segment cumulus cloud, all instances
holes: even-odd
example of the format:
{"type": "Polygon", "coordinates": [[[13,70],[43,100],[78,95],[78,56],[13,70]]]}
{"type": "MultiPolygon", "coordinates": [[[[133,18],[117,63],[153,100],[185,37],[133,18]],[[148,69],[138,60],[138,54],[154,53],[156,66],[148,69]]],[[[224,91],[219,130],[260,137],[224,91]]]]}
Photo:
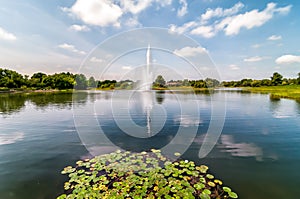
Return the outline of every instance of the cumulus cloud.
{"type": "Polygon", "coordinates": [[[201,15],[201,22],[203,23],[207,23],[207,21],[215,17],[221,17],[230,16],[235,14],[239,12],[244,6],[244,4],[240,2],[239,2],[232,7],[227,9],[225,9],[219,7],[215,9],[208,8],[205,13],[201,15]]]}
{"type": "Polygon", "coordinates": [[[187,14],[188,13],[187,6],[188,8],[188,4],[186,0],[179,0],[179,2],[181,6],[178,10],[177,12],[177,16],[180,17],[181,17],[187,14]]]}
{"type": "Polygon", "coordinates": [[[86,54],[84,51],[81,51],[75,48],[75,46],[65,43],[63,44],[58,45],[59,48],[64,49],[71,52],[83,55],[86,54]]]}
{"type": "Polygon", "coordinates": [[[215,36],[216,32],[212,26],[200,26],[196,28],[191,31],[191,34],[196,35],[200,35],[206,38],[210,38],[214,36],[215,36]]]}
{"type": "MultiPolygon", "coordinates": [[[[69,8],[64,7],[60,9],[64,12],[69,13],[69,15],[74,16],[82,21],[87,24],[92,25],[104,27],[111,26],[120,27],[122,21],[126,21],[124,17],[137,16],[141,12],[152,6],[156,5],[158,8],[166,6],[171,4],[173,0],[121,0],[117,2],[112,0],[87,0],[89,1],[81,0],[76,0],[74,4],[69,8]]],[[[132,24],[139,25],[139,23],[130,23],[132,24]]]]}
{"type": "Polygon", "coordinates": [[[254,44],[250,47],[254,48],[258,48],[262,47],[262,44],[254,44]]]}
{"type": "Polygon", "coordinates": [[[174,24],[169,25],[169,30],[171,33],[175,33],[182,34],[188,31],[190,28],[195,27],[197,26],[197,22],[193,21],[186,23],[185,24],[181,26],[177,26],[174,24]]]}
{"type": "Polygon", "coordinates": [[[245,62],[257,62],[265,59],[265,57],[258,56],[254,56],[254,57],[245,58],[244,61],[245,62]]]}
{"type": "Polygon", "coordinates": [[[229,69],[232,70],[239,70],[240,69],[237,65],[233,64],[231,64],[230,66],[229,64],[229,69]]]}
{"type": "Polygon", "coordinates": [[[139,0],[135,1],[129,0],[121,0],[121,4],[124,10],[127,11],[128,11],[134,14],[138,14],[139,13],[148,7],[152,4],[152,0],[139,0]]]}
{"type": "Polygon", "coordinates": [[[0,39],[4,40],[13,41],[17,39],[15,35],[11,33],[10,33],[2,28],[0,26],[0,39]]]}
{"type": "Polygon", "coordinates": [[[130,66],[123,66],[122,69],[125,70],[132,70],[132,67],[130,66]]]}
{"type": "Polygon", "coordinates": [[[96,57],[93,57],[89,60],[92,62],[96,63],[100,63],[104,62],[104,60],[96,57]]]}
{"type": "Polygon", "coordinates": [[[284,13],[290,12],[289,11],[291,7],[290,5],[285,7],[277,8],[277,5],[274,3],[268,3],[266,8],[262,11],[260,11],[256,9],[246,13],[233,16],[227,17],[220,22],[217,26],[218,29],[223,29],[226,35],[235,35],[239,33],[242,28],[251,29],[255,27],[260,27],[271,19],[272,19],[275,13],[286,14],[284,13]]]}
{"type": "Polygon", "coordinates": [[[274,41],[279,40],[281,40],[283,38],[279,35],[273,35],[269,37],[268,36],[268,40],[274,41]]]}
{"type": "Polygon", "coordinates": [[[252,10],[242,13],[240,13],[245,4],[239,2],[232,7],[227,9],[220,8],[212,9],[207,9],[205,13],[201,15],[200,19],[192,21],[186,23],[181,26],[177,26],[173,24],[170,25],[169,28],[171,32],[183,33],[188,32],[195,35],[199,35],[206,38],[210,38],[214,36],[219,32],[223,32],[228,36],[232,35],[236,35],[240,33],[241,29],[251,29],[255,27],[259,27],[263,25],[269,21],[273,18],[275,14],[286,14],[290,11],[292,6],[290,5],[283,7],[278,7],[276,3],[268,3],[265,9],[261,10],[256,9],[252,10]],[[213,17],[216,19],[212,21],[213,17]]]}
{"type": "Polygon", "coordinates": [[[125,23],[126,26],[131,27],[138,27],[142,26],[139,22],[137,18],[129,18],[125,23]]]}
{"type": "Polygon", "coordinates": [[[176,55],[184,57],[189,57],[198,56],[196,55],[206,53],[208,52],[205,48],[199,47],[191,47],[187,46],[185,47],[180,49],[176,49],[173,53],[176,55]]]}
{"type": "Polygon", "coordinates": [[[70,29],[78,32],[85,32],[90,30],[87,26],[83,25],[72,24],[74,25],[70,26],[70,29]]]}
{"type": "Polygon", "coordinates": [[[109,0],[91,0],[87,1],[83,0],[77,0],[71,8],[62,8],[63,11],[72,13],[73,15],[83,21],[84,23],[92,25],[103,26],[107,26],[111,25],[115,26],[119,26],[119,18],[122,16],[123,12],[121,8],[116,4],[109,0]]]}
{"type": "Polygon", "coordinates": [[[300,63],[300,56],[292,55],[283,55],[279,57],[274,61],[278,64],[289,64],[296,63],[300,63]]]}

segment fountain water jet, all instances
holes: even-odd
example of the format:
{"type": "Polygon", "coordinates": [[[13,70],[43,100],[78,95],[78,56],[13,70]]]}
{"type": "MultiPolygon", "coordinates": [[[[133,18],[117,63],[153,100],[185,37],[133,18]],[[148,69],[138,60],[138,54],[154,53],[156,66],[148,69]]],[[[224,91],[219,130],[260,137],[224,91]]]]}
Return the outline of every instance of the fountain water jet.
{"type": "Polygon", "coordinates": [[[151,61],[152,63],[151,48],[149,44],[148,46],[146,56],[146,67],[144,71],[142,72],[144,73],[143,78],[141,84],[140,90],[143,91],[142,94],[142,98],[143,108],[146,113],[147,121],[147,130],[148,136],[151,136],[151,111],[153,107],[152,94],[150,91],[151,91],[152,83],[152,76],[151,65],[152,67],[151,61]]]}

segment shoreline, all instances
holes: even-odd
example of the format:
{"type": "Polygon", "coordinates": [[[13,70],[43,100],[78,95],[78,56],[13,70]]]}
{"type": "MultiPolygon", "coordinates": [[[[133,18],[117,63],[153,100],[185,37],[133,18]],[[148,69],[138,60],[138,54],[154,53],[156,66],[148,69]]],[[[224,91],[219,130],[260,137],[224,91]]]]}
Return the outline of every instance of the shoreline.
{"type": "Polygon", "coordinates": [[[271,99],[278,100],[282,98],[287,99],[291,99],[300,102],[300,85],[289,85],[285,86],[274,86],[256,87],[246,87],[242,88],[243,91],[247,91],[253,93],[269,94],[271,99]]]}
{"type": "MultiPolygon", "coordinates": [[[[159,87],[152,88],[152,91],[165,91],[174,92],[179,91],[177,92],[184,91],[201,91],[205,92],[214,91],[224,91],[228,90],[233,91],[244,91],[252,93],[254,93],[269,94],[271,99],[280,99],[282,98],[295,100],[299,102],[300,102],[300,85],[288,85],[284,86],[275,86],[253,87],[226,87],[208,88],[204,88],[182,87],[177,87],[157,88],[159,87]]],[[[28,89],[28,90],[2,88],[1,90],[0,88],[0,95],[3,94],[20,94],[25,93],[23,94],[30,93],[66,93],[79,92],[84,90],[67,89],[63,90],[52,89],[38,90],[28,89]]],[[[106,89],[89,89],[83,91],[93,91],[94,90],[99,91],[128,90],[126,89],[117,89],[119,88],[110,89],[104,88],[106,89]]]]}
{"type": "Polygon", "coordinates": [[[61,93],[73,92],[74,90],[75,89],[59,90],[54,89],[44,90],[27,90],[11,89],[6,89],[8,90],[4,89],[6,90],[0,90],[0,94],[20,94],[25,93],[23,94],[28,93],[54,93],[63,92],[61,93]]]}

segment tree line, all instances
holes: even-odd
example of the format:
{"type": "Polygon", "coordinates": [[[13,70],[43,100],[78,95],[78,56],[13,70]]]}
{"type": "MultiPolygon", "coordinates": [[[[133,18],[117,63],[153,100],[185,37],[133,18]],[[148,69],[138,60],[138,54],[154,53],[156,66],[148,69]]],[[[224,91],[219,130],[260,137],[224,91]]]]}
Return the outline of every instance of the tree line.
{"type": "Polygon", "coordinates": [[[227,87],[252,87],[271,86],[292,85],[300,85],[300,72],[298,73],[298,77],[296,78],[285,78],[280,74],[278,72],[274,72],[270,79],[255,80],[251,79],[244,79],[237,81],[224,81],[222,82],[222,86],[227,87]]]}
{"type": "Polygon", "coordinates": [[[23,76],[23,75],[13,70],[5,69],[0,68],[0,87],[5,88],[11,88],[18,89],[16,88],[25,89],[59,89],[59,90],[76,88],[77,89],[86,89],[88,85],[86,78],[83,74],[74,74],[67,72],[57,73],[50,75],[40,72],[35,73],[30,77],[27,75],[23,76]]]}
{"type": "MultiPolygon", "coordinates": [[[[0,68],[0,88],[17,89],[56,89],[60,90],[69,89],[73,89],[84,90],[89,88],[110,89],[133,89],[138,82],[135,82],[131,80],[123,80],[119,81],[113,80],[106,80],[100,81],[91,76],[88,80],[84,74],[73,74],[69,72],[64,72],[48,75],[44,73],[40,72],[35,73],[30,77],[27,75],[24,76],[16,71],[0,68]]],[[[207,78],[203,80],[190,80],[186,79],[182,80],[173,80],[167,81],[159,74],[153,83],[153,88],[183,87],[203,88],[224,87],[253,87],[268,86],[291,85],[300,85],[300,71],[298,74],[298,78],[285,78],[276,71],[269,79],[256,80],[250,79],[244,79],[237,81],[225,81],[221,82],[216,79],[211,78],[207,78]]]]}
{"type": "Polygon", "coordinates": [[[101,81],[97,80],[93,77],[91,77],[88,80],[84,74],[73,74],[69,72],[64,72],[52,74],[47,74],[40,72],[35,73],[30,77],[27,75],[23,75],[15,71],[7,69],[0,68],[0,88],[15,89],[24,89],[43,90],[56,89],[60,90],[71,89],[84,90],[90,88],[110,89],[114,89],[115,87],[119,87],[123,89],[128,89],[132,88],[133,81],[129,80],[123,80],[118,82],[115,80],[107,80],[101,81]]]}

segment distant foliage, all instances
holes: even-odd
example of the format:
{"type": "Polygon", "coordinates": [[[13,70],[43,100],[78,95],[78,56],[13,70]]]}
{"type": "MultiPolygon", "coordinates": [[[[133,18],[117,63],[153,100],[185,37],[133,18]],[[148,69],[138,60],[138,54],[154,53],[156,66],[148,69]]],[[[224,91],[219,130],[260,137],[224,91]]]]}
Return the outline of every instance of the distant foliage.
{"type": "MultiPolygon", "coordinates": [[[[56,73],[50,75],[40,72],[35,73],[30,77],[27,75],[24,76],[13,70],[5,69],[0,68],[0,88],[3,92],[6,89],[31,89],[35,90],[56,89],[60,90],[73,89],[81,90],[97,88],[100,89],[133,89],[138,82],[135,82],[131,80],[123,80],[119,81],[113,80],[106,80],[100,81],[91,76],[88,80],[84,74],[74,74],[67,72],[56,73]]],[[[164,89],[172,87],[181,87],[204,88],[213,88],[222,86],[227,87],[254,87],[269,86],[292,85],[300,85],[300,72],[298,73],[298,77],[294,79],[291,78],[287,79],[277,72],[275,72],[270,79],[255,80],[251,79],[244,79],[237,81],[223,81],[221,84],[218,79],[209,78],[197,80],[190,80],[186,79],[182,80],[174,80],[166,81],[162,75],[158,75],[153,84],[153,88],[160,88],[164,89]]]]}
{"type": "Polygon", "coordinates": [[[78,90],[83,90],[87,89],[88,85],[87,79],[86,79],[85,75],[81,74],[77,74],[76,76],[75,74],[75,84],[74,88],[78,90]]]}
{"type": "Polygon", "coordinates": [[[23,76],[15,71],[0,68],[0,87],[11,88],[19,88],[23,85],[25,84],[25,80],[23,76]]]}
{"type": "Polygon", "coordinates": [[[284,78],[283,77],[283,76],[277,72],[274,72],[271,78],[269,79],[256,80],[250,79],[243,79],[239,81],[226,81],[222,82],[222,85],[225,87],[252,87],[271,86],[292,85],[300,85],[300,73],[298,73],[298,78],[292,79],[294,78],[288,78],[290,79],[284,78]]]}
{"type": "Polygon", "coordinates": [[[153,84],[154,88],[155,87],[165,88],[166,86],[166,82],[162,75],[158,75],[156,79],[153,84]]]}

